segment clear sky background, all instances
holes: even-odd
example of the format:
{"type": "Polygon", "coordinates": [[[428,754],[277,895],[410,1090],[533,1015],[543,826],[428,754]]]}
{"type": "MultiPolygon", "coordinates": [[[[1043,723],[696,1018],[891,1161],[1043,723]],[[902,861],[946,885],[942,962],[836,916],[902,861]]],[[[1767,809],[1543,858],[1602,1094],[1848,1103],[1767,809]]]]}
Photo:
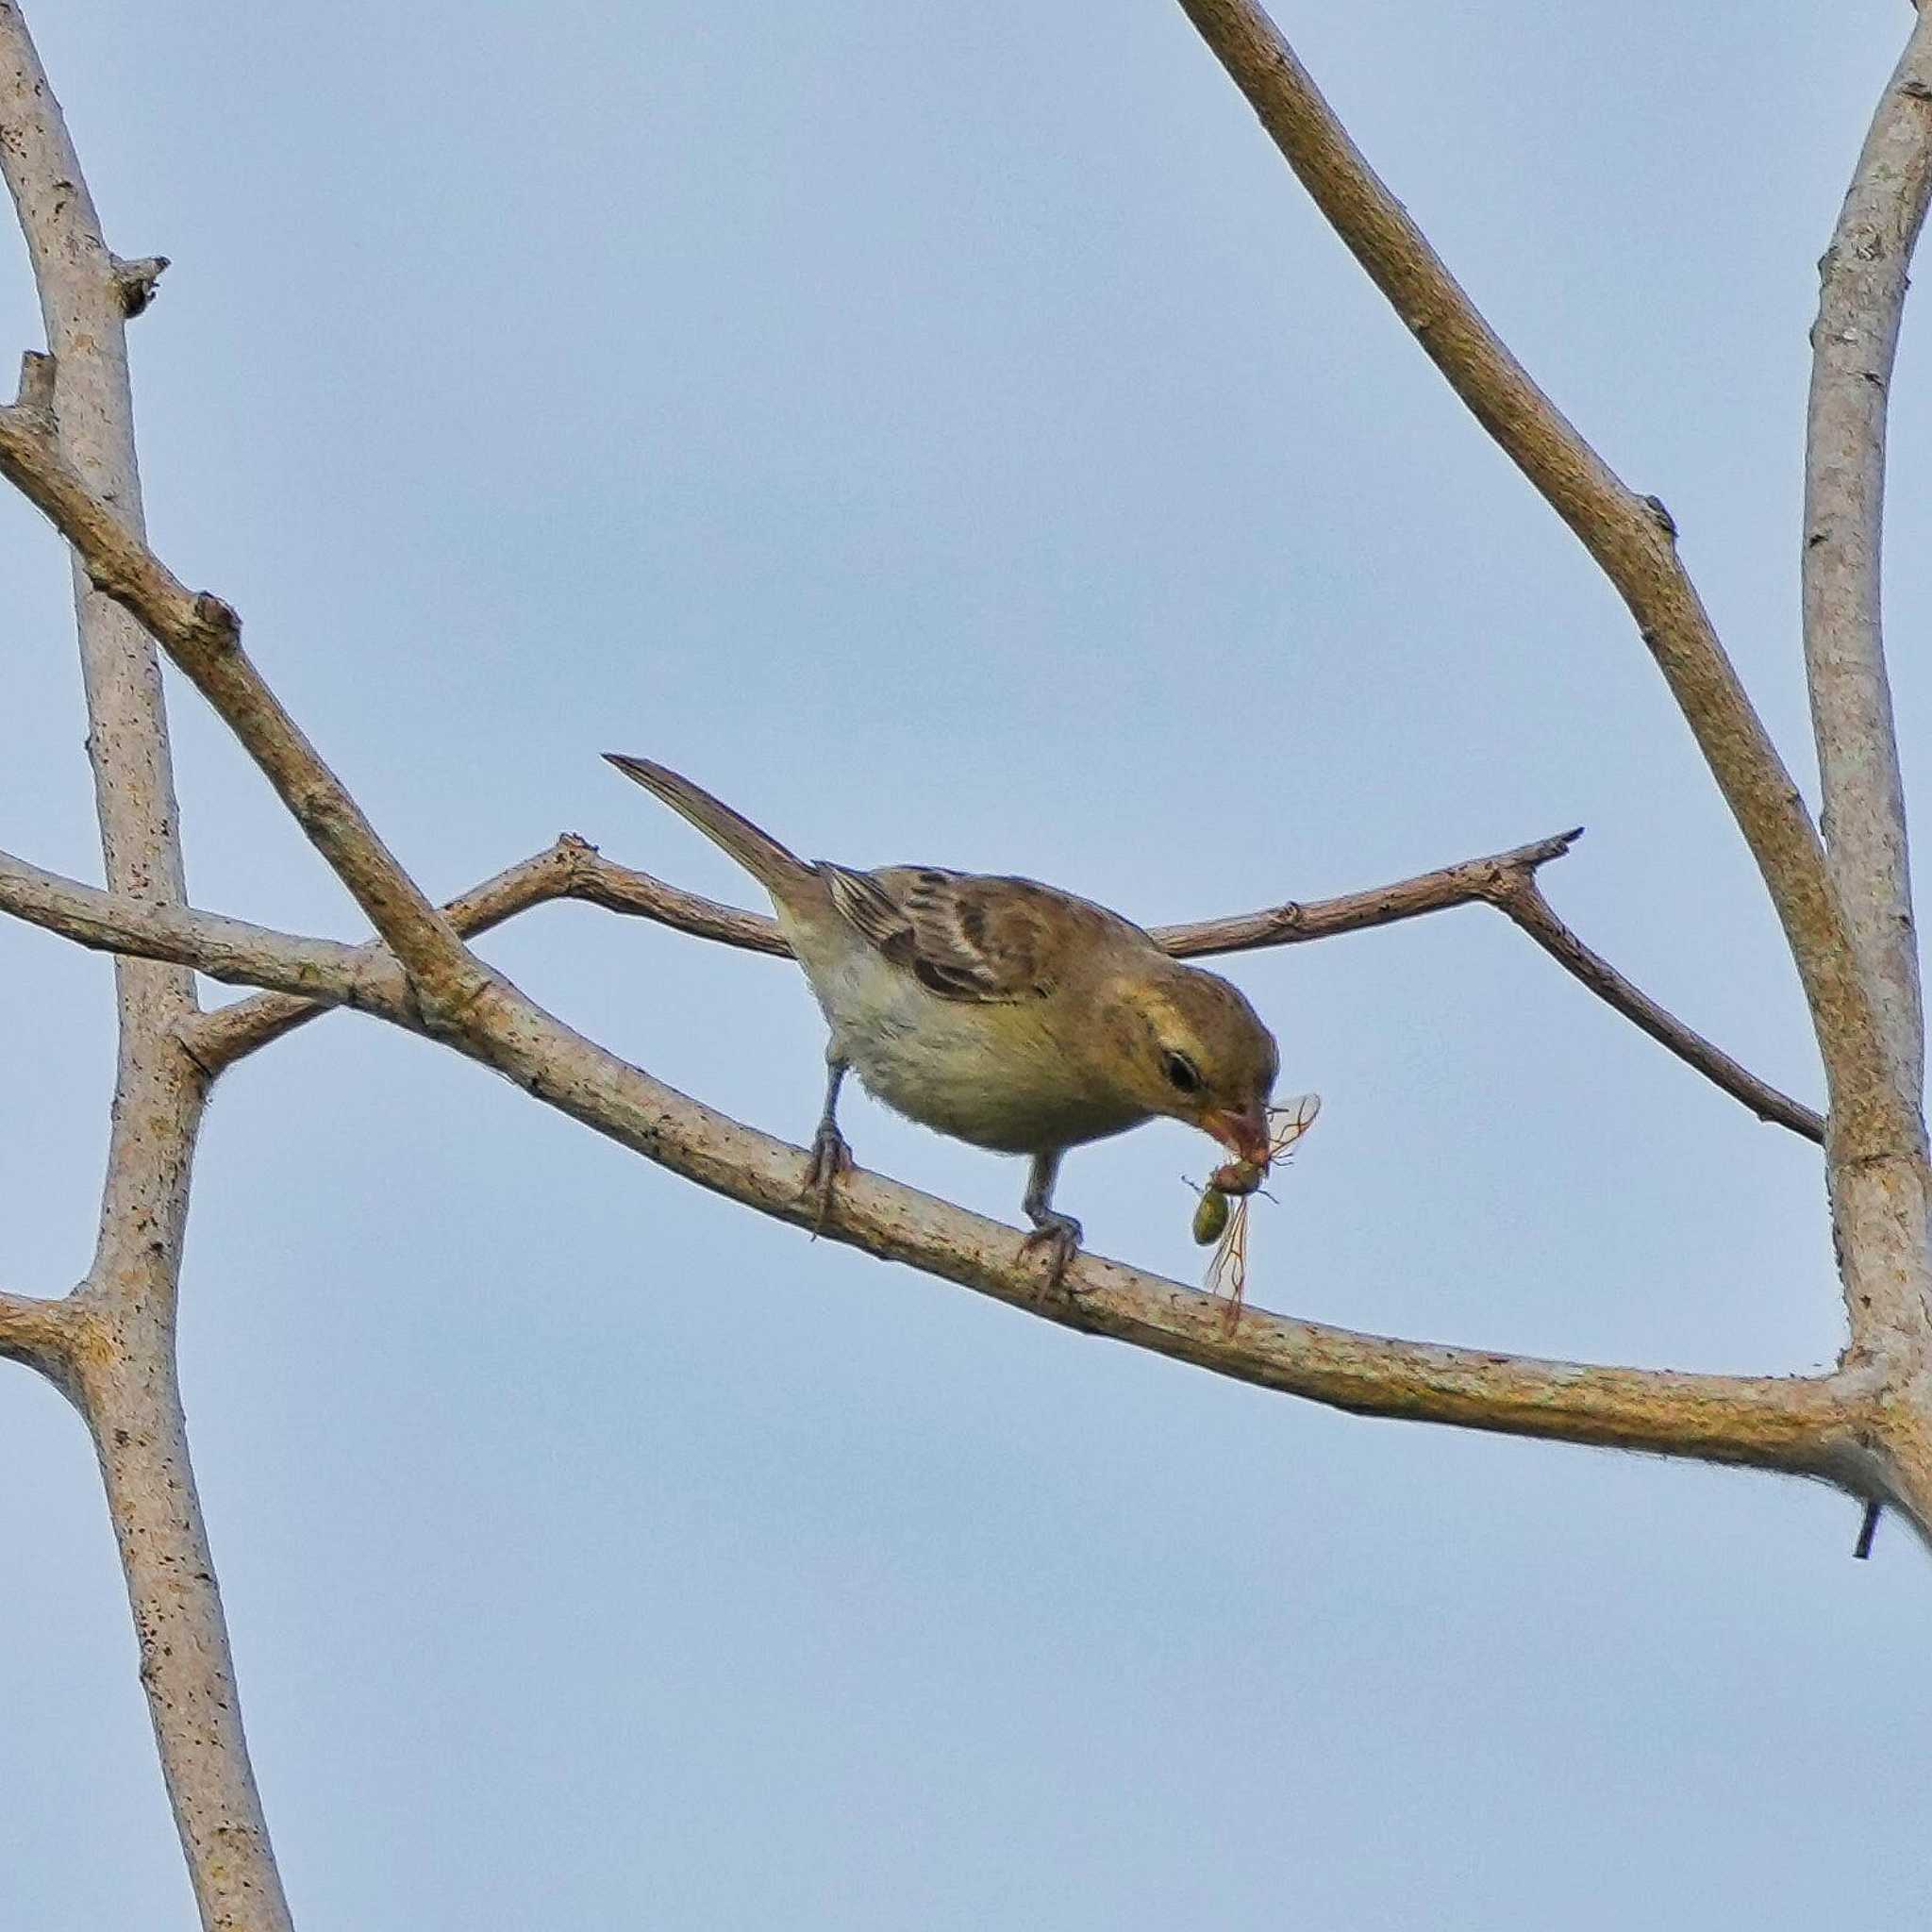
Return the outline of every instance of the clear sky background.
{"type": "MultiPolygon", "coordinates": [[[[824,0],[813,6],[43,4],[28,9],[118,251],[175,258],[134,341],[142,463],[156,545],[178,574],[234,601],[265,672],[426,886],[454,891],[572,829],[688,887],[757,904],[728,862],[595,757],[620,747],[681,766],[809,855],[1031,872],[1158,922],[1361,887],[1584,823],[1546,888],[1593,945],[1770,1078],[1815,1100],[1819,1076],[1792,974],[1752,865],[1625,615],[1573,541],[1478,432],[1321,222],[1174,7],[824,0]]],[[[1021,1927],[1893,1927],[1921,1915],[1928,1881],[1926,1556],[1894,1523],[1859,1565],[1850,1502],[1794,1483],[1341,1417],[1052,1326],[746,1213],[614,1149],[449,1054],[340,1015],[248,1063],[222,1088],[203,1149],[184,1295],[182,1374],[260,1780],[300,1924],[314,1928],[1021,1927]]],[[[1455,8],[1371,0],[1282,16],[1355,134],[1521,356],[1632,484],[1666,497],[1707,599],[1787,757],[1813,787],[1796,631],[1802,410],[1817,258],[1909,9],[1885,4],[1455,8]]],[[[1324,1115],[1255,1240],[1257,1302],[1373,1330],[1603,1360],[1772,1373],[1827,1364],[1841,1338],[1818,1163],[1592,1003],[1498,916],[1480,910],[1232,962],[1324,1115]]],[[[96,1475],[76,1418],[34,1376],[0,1372],[0,1919],[27,1932],[192,1925],[96,1475]]],[[[549,908],[486,942],[530,991],[662,1078],[795,1141],[816,1116],[823,1031],[793,970],[583,908],[549,908]]],[[[56,1292],[89,1255],[112,1052],[108,963],[0,925],[0,1281],[56,1292]]],[[[97,877],[63,558],[47,530],[1,497],[0,845],[97,877]]],[[[173,710],[195,900],[273,924],[355,936],[357,915],[192,691],[173,710]]],[[[1060,1190],[1099,1251],[1191,1277],[1189,1193],[1213,1150],[1170,1125],[1072,1156],[1060,1190]]],[[[1924,792],[1932,428],[1917,324],[1896,386],[1890,626],[1909,779],[1924,792]]],[[[1014,1220],[1023,1167],[941,1141],[854,1096],[846,1121],[861,1162],[1014,1220]]],[[[0,346],[41,341],[22,250],[0,244],[0,346]]]]}

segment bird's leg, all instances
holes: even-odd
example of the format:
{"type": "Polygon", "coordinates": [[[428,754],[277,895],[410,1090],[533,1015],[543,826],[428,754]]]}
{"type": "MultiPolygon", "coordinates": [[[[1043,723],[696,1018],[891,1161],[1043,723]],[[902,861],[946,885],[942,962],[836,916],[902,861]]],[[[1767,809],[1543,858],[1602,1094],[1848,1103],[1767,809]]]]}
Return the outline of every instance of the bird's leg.
{"type": "Polygon", "coordinates": [[[1022,1208],[1033,1224],[1033,1231],[1024,1239],[1023,1250],[1044,1249],[1049,1257],[1049,1269],[1042,1291],[1061,1286],[1066,1269],[1081,1245],[1082,1228],[1078,1220],[1052,1208],[1050,1203],[1063,1149],[1053,1149],[1034,1156],[1022,1208]]]}
{"type": "Polygon", "coordinates": [[[854,1166],[852,1153],[838,1125],[836,1112],[839,1095],[849,1063],[829,1044],[826,1051],[827,1081],[824,1107],[811,1147],[811,1161],[803,1193],[817,1200],[817,1209],[813,1223],[813,1239],[821,1232],[829,1212],[838,1176],[854,1166]]]}

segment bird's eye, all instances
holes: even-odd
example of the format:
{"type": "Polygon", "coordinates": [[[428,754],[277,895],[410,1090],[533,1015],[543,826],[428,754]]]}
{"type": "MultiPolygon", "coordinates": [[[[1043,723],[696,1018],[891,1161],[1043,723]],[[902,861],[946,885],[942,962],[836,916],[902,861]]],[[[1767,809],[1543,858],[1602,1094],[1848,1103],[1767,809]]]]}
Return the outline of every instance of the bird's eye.
{"type": "Polygon", "coordinates": [[[1164,1058],[1164,1070],[1169,1082],[1181,1093],[1191,1095],[1199,1093],[1203,1084],[1198,1071],[1189,1058],[1177,1052],[1168,1052],[1164,1058]]]}

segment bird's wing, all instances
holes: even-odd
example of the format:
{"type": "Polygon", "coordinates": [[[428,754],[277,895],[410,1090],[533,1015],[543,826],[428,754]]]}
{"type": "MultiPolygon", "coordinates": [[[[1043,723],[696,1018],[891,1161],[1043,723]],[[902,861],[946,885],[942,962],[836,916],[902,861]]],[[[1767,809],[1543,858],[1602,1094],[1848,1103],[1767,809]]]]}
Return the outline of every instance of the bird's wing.
{"type": "Polygon", "coordinates": [[[887,958],[904,966],[936,995],[963,1002],[1004,1003],[1045,997],[1062,977],[1071,925],[1100,910],[1032,881],[908,867],[864,873],[820,861],[817,869],[826,881],[837,910],[887,958]]]}

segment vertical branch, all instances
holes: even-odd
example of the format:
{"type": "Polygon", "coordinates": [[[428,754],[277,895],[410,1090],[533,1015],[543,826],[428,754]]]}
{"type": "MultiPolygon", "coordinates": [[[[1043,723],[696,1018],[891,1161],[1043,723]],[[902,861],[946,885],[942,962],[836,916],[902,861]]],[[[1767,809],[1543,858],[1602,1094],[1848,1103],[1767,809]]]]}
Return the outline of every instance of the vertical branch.
{"type": "MultiPolygon", "coordinates": [[[[1875,111],[1823,263],[1807,426],[1803,607],[1806,664],[1823,791],[1826,860],[1896,1091],[1917,1115],[1923,1106],[1924,1015],[1909,884],[1904,797],[1881,629],[1881,558],[1888,397],[1913,248],[1932,194],[1932,16],[1922,11],[1875,111]]],[[[1878,1359],[1902,1389],[1921,1378],[1932,1332],[1932,1244],[1924,1160],[1852,1161],[1840,1148],[1827,1165],[1835,1230],[1854,1357],[1878,1359]]],[[[1932,1451],[1923,1398],[1901,1403],[1890,1432],[1889,1476],[1919,1522],[1932,1503],[1932,1451]]]]}
{"type": "Polygon", "coordinates": [[[1911,257],[1932,193],[1932,14],[1921,14],[1874,117],[1821,270],[1807,429],[1803,616],[1807,670],[1823,790],[1825,851],[1887,1049],[1905,1092],[1917,1101],[1924,1083],[1924,1029],[1910,889],[1905,805],[1881,627],[1881,553],[1888,403],[1911,257]]]}
{"type": "Polygon", "coordinates": [[[141,1684],[147,1696],[172,1807],[207,1932],[291,1932],[291,1924],[247,1752],[224,1614],[192,1472],[177,1380],[173,1298],[147,1294],[127,1302],[84,1292],[70,1384],[93,1435],[134,1622],[141,1684]]]}
{"type": "MultiPolygon", "coordinates": [[[[178,1024],[196,1009],[192,974],[178,966],[117,958],[118,1056],[109,1145],[94,1262],[76,1301],[84,1313],[71,1384],[95,1440],[141,1646],[141,1672],[172,1804],[205,1925],[231,1932],[280,1932],[290,1924],[248,1757],[222,1606],[189,1461],[175,1377],[175,1307],[194,1148],[205,1106],[206,1081],[179,1044],[178,1024]]],[[[143,528],[124,324],[151,295],[156,263],[123,264],[109,251],[58,105],[15,0],[0,0],[0,159],[26,240],[56,372],[51,409],[67,457],[132,533],[143,528]]],[[[92,766],[107,881],[111,891],[175,906],[185,902],[184,868],[159,671],[153,642],[127,613],[92,587],[76,565],[75,581],[92,766]]]]}

